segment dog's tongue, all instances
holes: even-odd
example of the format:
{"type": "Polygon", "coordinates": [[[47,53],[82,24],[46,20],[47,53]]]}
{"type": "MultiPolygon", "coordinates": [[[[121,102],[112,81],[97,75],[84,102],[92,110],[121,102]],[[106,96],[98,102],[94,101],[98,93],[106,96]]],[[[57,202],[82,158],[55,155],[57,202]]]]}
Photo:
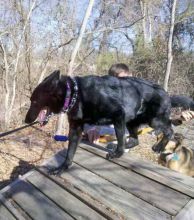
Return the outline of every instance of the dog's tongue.
{"type": "Polygon", "coordinates": [[[38,120],[41,126],[43,126],[47,116],[46,117],[47,111],[48,110],[44,109],[42,110],[41,110],[38,116],[38,120]]]}

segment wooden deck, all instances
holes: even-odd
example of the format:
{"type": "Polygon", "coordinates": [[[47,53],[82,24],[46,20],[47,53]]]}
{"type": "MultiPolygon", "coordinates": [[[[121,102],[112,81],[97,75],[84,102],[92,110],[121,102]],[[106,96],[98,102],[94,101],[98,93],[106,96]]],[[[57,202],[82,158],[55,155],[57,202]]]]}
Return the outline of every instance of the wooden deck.
{"type": "Polygon", "coordinates": [[[60,152],[41,167],[29,172],[18,180],[1,190],[0,197],[1,204],[0,207],[0,220],[26,219],[47,220],[86,219],[91,220],[103,219],[158,220],[170,219],[181,220],[194,220],[194,182],[193,178],[187,177],[154,164],[129,157],[127,154],[121,158],[111,161],[105,160],[106,152],[92,147],[86,144],[82,143],[76,153],[74,161],[73,167],[59,177],[51,176],[47,175],[47,168],[60,165],[64,159],[65,151],[60,152]]]}

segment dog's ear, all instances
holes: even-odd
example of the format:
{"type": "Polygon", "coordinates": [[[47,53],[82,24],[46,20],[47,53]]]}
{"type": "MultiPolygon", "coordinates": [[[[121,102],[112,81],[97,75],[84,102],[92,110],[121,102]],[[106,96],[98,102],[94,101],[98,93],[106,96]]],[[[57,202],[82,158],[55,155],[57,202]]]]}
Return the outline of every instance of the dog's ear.
{"type": "Polygon", "coordinates": [[[40,88],[48,94],[56,94],[57,89],[60,81],[60,72],[61,71],[57,70],[53,72],[43,80],[39,86],[39,88],[40,88]]]}
{"type": "Polygon", "coordinates": [[[56,71],[52,73],[53,75],[53,77],[50,82],[49,86],[49,90],[51,94],[52,94],[52,93],[56,95],[58,92],[58,90],[60,90],[58,86],[59,85],[60,77],[60,71],[56,71]]]}
{"type": "Polygon", "coordinates": [[[59,80],[60,78],[60,70],[56,70],[50,75],[53,75],[54,78],[59,80]]]}
{"type": "Polygon", "coordinates": [[[174,151],[177,147],[177,143],[175,141],[171,140],[166,144],[165,149],[164,153],[165,152],[168,153],[172,152],[170,153],[174,152],[174,151]]]}
{"type": "Polygon", "coordinates": [[[52,91],[57,87],[60,80],[60,72],[61,71],[57,70],[55,71],[48,76],[43,80],[41,84],[44,85],[44,88],[49,91],[52,91]]]}
{"type": "Polygon", "coordinates": [[[61,78],[60,73],[60,72],[61,71],[57,70],[55,71],[51,74],[48,82],[49,82],[47,86],[49,94],[53,96],[51,97],[60,98],[61,98],[62,94],[63,96],[63,91],[59,85],[60,83],[61,78]]]}
{"type": "Polygon", "coordinates": [[[183,135],[179,133],[175,133],[174,136],[175,142],[176,140],[177,145],[181,145],[183,141],[184,137],[183,135]]]}
{"type": "Polygon", "coordinates": [[[56,70],[48,76],[43,80],[43,84],[44,83],[48,81],[50,82],[51,81],[52,82],[56,80],[59,80],[60,78],[60,70],[56,70]]]}

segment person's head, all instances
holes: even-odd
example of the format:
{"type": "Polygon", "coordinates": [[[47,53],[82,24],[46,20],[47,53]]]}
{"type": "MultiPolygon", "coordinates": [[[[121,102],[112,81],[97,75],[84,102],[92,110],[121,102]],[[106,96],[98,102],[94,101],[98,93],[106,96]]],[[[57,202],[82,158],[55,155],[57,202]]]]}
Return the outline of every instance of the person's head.
{"type": "Polygon", "coordinates": [[[132,74],[129,70],[128,66],[126,64],[122,63],[116,63],[118,64],[113,64],[108,71],[108,74],[112,76],[121,77],[132,76],[132,74]]]}

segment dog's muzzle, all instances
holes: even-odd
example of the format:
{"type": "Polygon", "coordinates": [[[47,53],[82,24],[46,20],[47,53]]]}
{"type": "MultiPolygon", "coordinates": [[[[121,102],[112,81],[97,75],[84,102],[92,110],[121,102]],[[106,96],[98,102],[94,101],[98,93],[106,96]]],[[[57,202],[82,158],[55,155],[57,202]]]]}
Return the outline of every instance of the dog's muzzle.
{"type": "Polygon", "coordinates": [[[49,110],[48,108],[44,108],[46,109],[42,109],[39,114],[38,117],[38,121],[41,126],[43,126],[47,124],[49,120],[52,115],[52,114],[49,110]]]}

